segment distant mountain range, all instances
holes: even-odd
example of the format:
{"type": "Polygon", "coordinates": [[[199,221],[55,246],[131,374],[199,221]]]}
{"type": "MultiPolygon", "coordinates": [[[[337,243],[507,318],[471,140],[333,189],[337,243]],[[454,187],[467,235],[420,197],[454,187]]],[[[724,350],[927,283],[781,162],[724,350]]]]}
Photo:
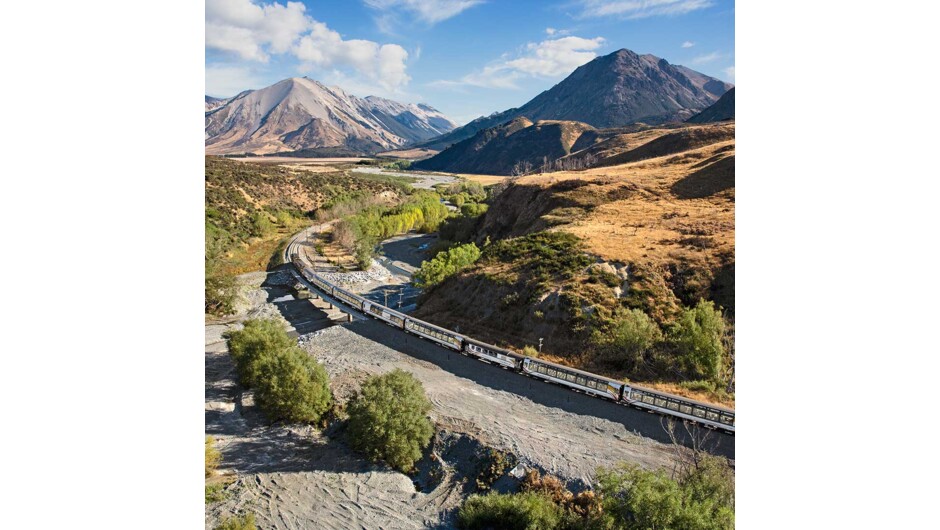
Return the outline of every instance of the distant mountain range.
{"type": "Polygon", "coordinates": [[[651,55],[639,55],[627,49],[622,49],[608,55],[599,57],[580,67],[559,83],[522,106],[477,119],[444,135],[419,144],[417,146],[440,150],[473,136],[479,131],[500,125],[523,116],[534,122],[542,120],[561,120],[582,122],[596,128],[620,127],[636,123],[657,124],[685,120],[715,103],[732,85],[682,66],[672,65],[665,60],[651,55]]]}
{"type": "Polygon", "coordinates": [[[281,152],[300,151],[314,155],[319,151],[330,154],[369,154],[401,147],[435,137],[453,130],[457,125],[437,110],[424,104],[405,104],[374,96],[360,98],[347,93],[338,87],[329,87],[309,78],[289,78],[262,89],[243,92],[231,98],[223,99],[206,96],[205,148],[207,154],[225,154],[246,153],[265,154],[281,152]]]}
{"type": "Polygon", "coordinates": [[[715,103],[700,113],[688,119],[688,123],[706,123],[729,120],[735,119],[735,110],[734,87],[727,92],[715,103]]]}

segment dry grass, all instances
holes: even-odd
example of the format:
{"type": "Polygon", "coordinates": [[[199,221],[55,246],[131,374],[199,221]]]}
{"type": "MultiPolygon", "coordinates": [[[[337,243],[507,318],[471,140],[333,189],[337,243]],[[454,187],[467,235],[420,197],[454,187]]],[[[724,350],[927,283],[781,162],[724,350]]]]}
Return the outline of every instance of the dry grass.
{"type": "Polygon", "coordinates": [[[458,173],[457,176],[472,182],[476,182],[484,186],[501,183],[510,177],[506,177],[508,176],[492,175],[466,174],[462,173],[458,173]]]}
{"type": "MultiPolygon", "coordinates": [[[[594,196],[607,199],[571,224],[565,224],[563,230],[583,237],[589,251],[608,261],[631,263],[643,262],[658,265],[677,262],[696,263],[712,266],[734,254],[735,220],[733,179],[730,187],[700,198],[682,198],[675,189],[701,175],[708,179],[707,169],[714,164],[725,166],[734,156],[734,140],[716,143],[688,151],[626,164],[577,172],[562,172],[524,177],[517,182],[545,187],[566,180],[577,179],[592,183],[591,188],[580,188],[567,194],[584,193],[587,189],[594,196]]],[[[636,142],[652,140],[662,135],[652,131],[637,133],[636,142]]]]}

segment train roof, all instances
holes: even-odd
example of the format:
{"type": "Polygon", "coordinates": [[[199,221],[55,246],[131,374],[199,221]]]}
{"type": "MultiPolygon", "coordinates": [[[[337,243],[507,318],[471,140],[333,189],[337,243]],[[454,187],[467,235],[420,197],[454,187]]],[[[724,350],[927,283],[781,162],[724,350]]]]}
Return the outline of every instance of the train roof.
{"type": "Polygon", "coordinates": [[[734,414],[735,410],[723,406],[696,400],[682,396],[652,389],[651,389],[630,383],[627,383],[627,386],[648,393],[676,399],[680,399],[686,402],[697,405],[710,408],[721,411],[728,412],[734,414]]]}
{"type": "Polygon", "coordinates": [[[526,358],[526,356],[517,353],[511,350],[504,348],[499,347],[467,336],[463,336],[464,339],[469,342],[501,353],[505,353],[506,355],[520,359],[526,358]]]}
{"type": "Polygon", "coordinates": [[[532,361],[551,366],[567,371],[593,378],[615,383],[621,385],[627,385],[622,381],[618,380],[567,366],[536,358],[531,357],[527,357],[532,361]]]}

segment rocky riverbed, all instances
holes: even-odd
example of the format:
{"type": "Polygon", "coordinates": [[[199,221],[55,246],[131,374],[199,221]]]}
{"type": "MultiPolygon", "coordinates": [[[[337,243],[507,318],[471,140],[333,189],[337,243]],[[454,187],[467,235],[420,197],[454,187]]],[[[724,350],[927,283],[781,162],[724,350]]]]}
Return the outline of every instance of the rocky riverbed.
{"type": "MultiPolygon", "coordinates": [[[[242,277],[244,296],[237,315],[222,321],[206,321],[206,434],[214,436],[223,455],[221,471],[232,478],[225,491],[226,499],[206,506],[206,528],[213,528],[223,517],[249,510],[255,514],[260,528],[451,528],[456,507],[475,489],[474,474],[487,447],[508,455],[516,463],[554,473],[576,489],[591,484],[596,468],[627,460],[648,467],[671,467],[676,449],[671,445],[633,431],[650,428],[656,420],[599,401],[478,362],[372,320],[339,325],[343,315],[320,300],[297,300],[289,294],[290,278],[282,273],[253,273],[242,277]],[[221,334],[238,327],[245,318],[278,317],[293,329],[304,329],[297,342],[328,369],[335,398],[341,403],[349,399],[368,376],[400,368],[412,373],[422,382],[434,406],[430,416],[439,430],[416,475],[408,476],[367,461],[348,448],[341,421],[321,431],[311,426],[270,424],[252,403],[251,394],[237,384],[233,365],[221,334]]],[[[500,488],[511,489],[515,479],[506,476],[497,483],[500,488]]]]}

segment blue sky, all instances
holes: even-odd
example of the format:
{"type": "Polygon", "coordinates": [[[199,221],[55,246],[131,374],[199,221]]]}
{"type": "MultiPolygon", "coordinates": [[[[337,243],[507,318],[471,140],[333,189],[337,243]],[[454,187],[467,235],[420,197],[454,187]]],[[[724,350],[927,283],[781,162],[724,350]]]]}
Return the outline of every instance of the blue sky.
{"type": "Polygon", "coordinates": [[[360,96],[377,95],[401,101],[429,103],[459,123],[521,105],[558,82],[583,63],[622,48],[655,55],[729,82],[734,83],[734,1],[716,0],[309,0],[297,3],[285,0],[206,0],[206,94],[223,97],[266,86],[285,78],[305,75],[360,96]]]}

